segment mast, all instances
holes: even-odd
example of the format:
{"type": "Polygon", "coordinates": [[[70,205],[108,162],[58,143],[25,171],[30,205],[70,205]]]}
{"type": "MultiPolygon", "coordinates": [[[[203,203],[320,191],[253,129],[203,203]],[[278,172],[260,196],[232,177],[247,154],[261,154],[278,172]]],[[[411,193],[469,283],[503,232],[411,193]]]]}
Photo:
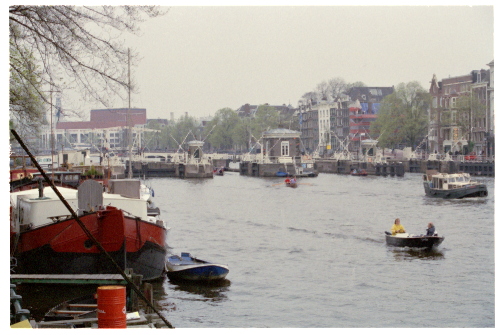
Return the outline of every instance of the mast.
{"type": "Polygon", "coordinates": [[[130,70],[130,50],[128,47],[128,108],[127,112],[128,134],[128,141],[129,157],[128,178],[131,179],[132,177],[132,161],[131,163],[132,157],[132,133],[130,116],[131,100],[131,91],[130,70]]]}

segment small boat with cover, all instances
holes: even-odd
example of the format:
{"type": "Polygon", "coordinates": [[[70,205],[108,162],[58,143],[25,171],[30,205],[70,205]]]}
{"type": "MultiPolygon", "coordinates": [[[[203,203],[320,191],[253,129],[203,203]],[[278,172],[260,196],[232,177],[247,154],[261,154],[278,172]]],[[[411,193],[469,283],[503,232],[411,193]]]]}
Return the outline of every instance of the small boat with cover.
{"type": "Polygon", "coordinates": [[[196,258],[187,252],[182,252],[181,256],[175,255],[171,255],[166,262],[166,270],[168,278],[172,280],[191,281],[210,281],[221,280],[225,278],[229,271],[229,268],[225,265],[213,263],[196,258]]]}
{"type": "Polygon", "coordinates": [[[419,235],[415,235],[407,233],[398,233],[394,235],[387,231],[385,233],[386,241],[387,245],[398,247],[406,247],[413,248],[430,249],[439,245],[443,242],[444,238],[443,236],[438,236],[438,234],[434,234],[433,236],[419,235]]]}

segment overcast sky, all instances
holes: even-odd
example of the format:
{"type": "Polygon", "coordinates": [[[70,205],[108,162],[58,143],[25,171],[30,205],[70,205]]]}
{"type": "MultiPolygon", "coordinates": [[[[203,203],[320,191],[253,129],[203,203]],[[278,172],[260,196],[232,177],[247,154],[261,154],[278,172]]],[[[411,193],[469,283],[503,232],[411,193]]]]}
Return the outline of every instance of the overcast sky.
{"type": "MultiPolygon", "coordinates": [[[[231,7],[221,6],[201,7],[193,6],[187,7],[173,6],[165,16],[147,20],[141,26],[141,36],[127,39],[130,46],[140,52],[142,60],[133,73],[140,93],[132,96],[132,107],[146,108],[148,118],[169,118],[171,111],[177,118],[186,112],[195,117],[214,115],[219,109],[227,107],[236,109],[245,104],[291,104],[295,107],[303,94],[316,88],[318,83],[336,77],[341,77],[348,82],[362,81],[368,86],[393,86],[402,82],[419,81],[426,90],[434,73],[438,79],[468,74],[471,70],[486,69],[489,62],[494,59],[494,12],[492,6],[301,6],[287,7],[283,6],[231,7]]],[[[118,101],[116,107],[127,106],[127,102],[118,101]]]]}

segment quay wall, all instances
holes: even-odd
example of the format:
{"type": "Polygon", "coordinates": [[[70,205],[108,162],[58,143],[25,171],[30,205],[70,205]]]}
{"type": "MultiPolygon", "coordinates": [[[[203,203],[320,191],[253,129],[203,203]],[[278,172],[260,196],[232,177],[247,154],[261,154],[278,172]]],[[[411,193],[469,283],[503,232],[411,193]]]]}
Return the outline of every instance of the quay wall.
{"type": "Polygon", "coordinates": [[[296,173],[295,167],[293,163],[275,163],[277,164],[272,163],[262,164],[254,162],[244,161],[239,162],[239,171],[240,175],[252,176],[263,177],[276,177],[276,173],[279,171],[286,172],[289,174],[295,175],[296,173]]]}
{"type": "Polygon", "coordinates": [[[354,169],[365,169],[369,175],[380,175],[384,176],[391,175],[402,176],[406,173],[426,173],[427,170],[436,170],[442,173],[451,173],[466,172],[472,175],[491,176],[495,176],[495,163],[488,161],[484,162],[472,161],[449,161],[412,159],[406,160],[389,160],[385,163],[375,163],[360,161],[325,159],[316,159],[317,170],[321,173],[328,173],[349,174],[354,169]]]}
{"type": "MultiPolygon", "coordinates": [[[[146,178],[159,177],[194,178],[213,178],[213,166],[210,165],[196,164],[176,163],[170,162],[132,162],[131,166],[132,168],[132,177],[144,177],[146,178]]],[[[129,164],[127,161],[125,175],[129,175],[129,164]]]]}
{"type": "Polygon", "coordinates": [[[369,175],[396,176],[403,176],[405,172],[405,166],[400,162],[388,162],[384,164],[374,164],[369,162],[345,160],[335,160],[331,159],[319,160],[317,158],[316,163],[318,172],[325,173],[350,174],[353,169],[364,169],[369,175]]]}
{"type": "MultiPolygon", "coordinates": [[[[406,173],[424,173],[428,170],[436,170],[443,173],[449,173],[466,172],[476,176],[495,176],[495,161],[454,161],[410,159],[390,159],[383,163],[376,163],[361,161],[326,159],[315,159],[315,169],[320,173],[350,174],[353,169],[365,169],[369,175],[394,176],[402,176],[406,173]]],[[[211,165],[195,167],[190,164],[167,162],[132,162],[133,177],[166,177],[189,178],[212,178],[212,169],[222,167],[229,169],[230,159],[213,159],[211,165]]],[[[239,161],[239,171],[241,175],[265,177],[275,177],[278,170],[295,175],[295,168],[293,163],[270,163],[264,164],[248,161],[239,161]]],[[[129,165],[126,161],[124,175],[128,175],[129,165]]]]}

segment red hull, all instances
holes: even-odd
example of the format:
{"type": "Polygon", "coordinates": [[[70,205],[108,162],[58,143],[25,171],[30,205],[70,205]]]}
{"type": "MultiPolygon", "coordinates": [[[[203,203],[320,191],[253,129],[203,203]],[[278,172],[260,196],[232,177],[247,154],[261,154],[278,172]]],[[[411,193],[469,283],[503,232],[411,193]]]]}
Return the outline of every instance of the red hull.
{"type": "MultiPolygon", "coordinates": [[[[40,273],[44,274],[53,273],[63,274],[68,273],[116,273],[117,271],[92,242],[75,220],[72,218],[23,232],[20,235],[16,250],[16,256],[18,263],[17,273],[40,273]]],[[[164,259],[166,252],[166,229],[162,226],[136,218],[126,217],[121,210],[114,207],[108,207],[103,210],[81,216],[80,220],[108,253],[110,253],[122,268],[133,268],[134,273],[143,274],[146,280],[161,276],[164,268],[164,259]]]]}

